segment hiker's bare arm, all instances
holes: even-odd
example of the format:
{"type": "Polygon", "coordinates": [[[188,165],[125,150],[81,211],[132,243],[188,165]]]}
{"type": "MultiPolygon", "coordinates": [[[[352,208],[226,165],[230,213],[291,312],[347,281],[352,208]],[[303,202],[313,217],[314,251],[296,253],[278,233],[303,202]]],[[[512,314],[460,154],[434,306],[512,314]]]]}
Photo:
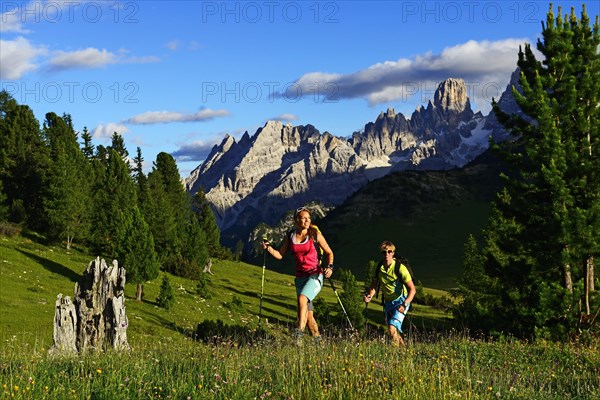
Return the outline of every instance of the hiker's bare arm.
{"type": "Polygon", "coordinates": [[[373,279],[369,287],[365,292],[363,298],[364,303],[369,303],[373,298],[376,295],[378,283],[377,273],[376,275],[373,279]]]}
{"type": "Polygon", "coordinates": [[[413,281],[412,280],[405,283],[408,289],[408,294],[405,300],[406,303],[412,303],[413,300],[416,294],[416,288],[413,281]]]}
{"type": "Polygon", "coordinates": [[[268,243],[263,243],[263,248],[267,250],[268,253],[278,260],[281,260],[286,253],[288,249],[289,245],[289,239],[286,237],[283,242],[280,248],[276,249],[273,247],[268,243]]]}
{"type": "Polygon", "coordinates": [[[334,254],[323,235],[319,232],[317,235],[317,242],[327,257],[327,265],[332,265],[334,262],[334,254]]]}

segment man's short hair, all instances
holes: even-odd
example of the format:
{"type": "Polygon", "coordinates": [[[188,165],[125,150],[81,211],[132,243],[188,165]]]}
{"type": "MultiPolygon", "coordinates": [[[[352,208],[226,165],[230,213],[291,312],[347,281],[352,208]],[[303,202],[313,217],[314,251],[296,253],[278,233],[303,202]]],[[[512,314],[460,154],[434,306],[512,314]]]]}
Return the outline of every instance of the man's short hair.
{"type": "Polygon", "coordinates": [[[389,249],[390,249],[395,252],[396,247],[395,246],[391,241],[386,241],[388,240],[381,242],[380,249],[382,251],[386,251],[389,249]]]}

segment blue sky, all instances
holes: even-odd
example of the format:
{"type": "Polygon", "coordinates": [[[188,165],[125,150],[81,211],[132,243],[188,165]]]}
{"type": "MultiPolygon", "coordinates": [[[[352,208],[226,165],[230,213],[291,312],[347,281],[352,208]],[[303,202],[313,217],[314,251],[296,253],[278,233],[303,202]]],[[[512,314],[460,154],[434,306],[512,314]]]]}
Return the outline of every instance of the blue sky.
{"type": "MultiPolygon", "coordinates": [[[[76,130],[93,131],[94,144],[108,145],[113,131],[121,134],[132,157],[140,146],[148,172],[159,151],[169,152],[176,158],[181,175],[185,178],[228,133],[238,139],[246,130],[253,135],[266,121],[276,119],[296,125],[309,124],[338,136],[349,136],[390,106],[408,117],[418,106],[427,104],[440,81],[452,77],[465,79],[474,111],[489,112],[491,98],[500,96],[516,66],[518,46],[524,42],[536,43],[550,3],[545,1],[102,1],[0,1],[0,88],[8,91],[19,103],[29,105],[42,123],[46,112],[71,113],[76,130]]],[[[555,13],[560,4],[565,14],[574,5],[579,16],[583,2],[591,18],[599,15],[600,1],[574,2],[553,1],[555,13]]]]}

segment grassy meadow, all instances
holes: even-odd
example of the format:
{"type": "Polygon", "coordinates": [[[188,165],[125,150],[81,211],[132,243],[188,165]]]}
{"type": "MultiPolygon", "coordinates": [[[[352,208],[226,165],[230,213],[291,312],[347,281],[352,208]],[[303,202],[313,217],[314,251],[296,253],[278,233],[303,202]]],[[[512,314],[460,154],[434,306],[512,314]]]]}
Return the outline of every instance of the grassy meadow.
{"type": "MultiPolygon", "coordinates": [[[[366,398],[431,399],[521,398],[526,399],[591,399],[600,397],[600,352],[597,340],[590,344],[537,342],[531,343],[507,339],[500,341],[472,340],[453,328],[451,316],[445,311],[416,304],[411,315],[407,349],[392,348],[382,334],[382,314],[377,306],[369,307],[369,335],[351,335],[342,327],[324,327],[325,339],[319,344],[306,337],[300,345],[290,338],[289,331],[294,327],[295,313],[293,277],[277,273],[278,264],[270,262],[265,273],[262,331],[257,330],[262,267],[238,262],[216,260],[213,264],[209,295],[202,299],[196,292],[196,282],[170,276],[175,293],[175,306],[169,311],[156,305],[161,279],[145,283],[143,302],[135,301],[135,286],[126,286],[129,351],[96,353],[67,357],[52,356],[47,353],[52,343],[54,304],[58,293],[72,296],[75,283],[93,257],[78,249],[68,252],[63,248],[44,245],[40,238],[30,236],[0,237],[0,399],[362,399],[366,398]],[[193,339],[191,334],[202,321],[221,321],[231,327],[227,336],[208,342],[193,339]]],[[[338,304],[331,287],[324,287],[321,297],[329,303],[338,304]]],[[[425,289],[432,295],[446,295],[443,291],[425,289]]]]}

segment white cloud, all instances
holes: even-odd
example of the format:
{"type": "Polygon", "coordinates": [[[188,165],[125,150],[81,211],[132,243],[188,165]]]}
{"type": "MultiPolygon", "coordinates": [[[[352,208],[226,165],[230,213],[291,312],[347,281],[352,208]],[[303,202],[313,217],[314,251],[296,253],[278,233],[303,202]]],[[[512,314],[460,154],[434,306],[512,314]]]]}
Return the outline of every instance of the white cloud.
{"type": "Polygon", "coordinates": [[[180,46],[180,42],[177,40],[172,40],[165,44],[165,47],[172,51],[176,51],[178,50],[180,46]]]}
{"type": "Polygon", "coordinates": [[[276,117],[271,118],[271,120],[286,121],[293,121],[298,120],[298,116],[294,114],[287,113],[283,113],[276,117]]]}
{"type": "Polygon", "coordinates": [[[516,68],[518,47],[529,40],[525,39],[507,39],[498,41],[469,41],[465,43],[445,48],[440,54],[425,53],[409,59],[404,58],[396,61],[386,61],[349,74],[342,74],[314,72],[303,75],[294,82],[295,95],[310,96],[318,95],[327,100],[335,100],[355,98],[364,98],[372,105],[393,101],[405,101],[421,92],[424,101],[429,98],[422,93],[432,96],[439,82],[449,78],[462,78],[471,90],[471,100],[485,102],[491,99],[491,91],[496,96],[496,90],[490,90],[490,86],[503,89],[510,79],[510,75],[516,68]]]}
{"type": "Polygon", "coordinates": [[[188,48],[190,51],[194,51],[198,50],[202,48],[202,46],[199,42],[195,41],[190,41],[188,48]]]}
{"type": "Polygon", "coordinates": [[[114,53],[109,52],[105,49],[99,50],[100,49],[90,47],[85,49],[70,52],[62,51],[56,51],[49,62],[52,69],[61,70],[80,68],[96,68],[115,63],[117,62],[117,57],[114,53]]]}
{"type": "Polygon", "coordinates": [[[162,60],[161,59],[155,56],[146,56],[142,57],[133,56],[126,58],[125,58],[119,61],[122,63],[145,64],[148,63],[158,62],[162,60]]]}
{"type": "Polygon", "coordinates": [[[47,50],[42,47],[37,47],[33,45],[26,39],[21,36],[13,40],[0,40],[0,79],[19,79],[26,73],[36,69],[38,66],[35,61],[38,57],[46,54],[47,50]]]}
{"type": "Polygon", "coordinates": [[[129,51],[124,49],[119,49],[116,53],[107,51],[106,49],[99,49],[91,47],[85,49],[68,52],[64,51],[55,51],[52,57],[49,61],[50,70],[65,70],[82,68],[87,69],[101,68],[108,65],[115,64],[135,63],[140,64],[160,61],[159,57],[151,56],[140,57],[134,56],[129,56],[129,51]]]}
{"type": "Polygon", "coordinates": [[[191,41],[187,43],[183,43],[179,40],[171,40],[164,45],[166,48],[172,51],[178,51],[184,48],[190,51],[195,51],[201,49],[202,47],[200,43],[196,41],[191,41]]]}
{"type": "Polygon", "coordinates": [[[171,154],[178,162],[200,161],[204,161],[209,154],[212,149],[218,142],[216,141],[209,142],[201,141],[194,141],[196,142],[182,144],[182,146],[171,154]]]}
{"type": "Polygon", "coordinates": [[[111,138],[114,132],[117,132],[120,136],[125,134],[130,131],[124,124],[120,123],[109,123],[105,125],[100,123],[93,131],[92,136],[97,139],[106,139],[111,138]]]}
{"type": "Polygon", "coordinates": [[[126,120],[125,123],[136,124],[154,124],[180,122],[199,122],[209,120],[214,118],[227,116],[231,114],[225,109],[215,110],[205,108],[195,113],[187,114],[177,112],[165,111],[151,111],[136,115],[126,120]]]}
{"type": "Polygon", "coordinates": [[[0,16],[0,32],[28,33],[29,31],[23,27],[23,22],[21,14],[16,2],[11,4],[8,2],[2,6],[3,12],[0,16]]]}

